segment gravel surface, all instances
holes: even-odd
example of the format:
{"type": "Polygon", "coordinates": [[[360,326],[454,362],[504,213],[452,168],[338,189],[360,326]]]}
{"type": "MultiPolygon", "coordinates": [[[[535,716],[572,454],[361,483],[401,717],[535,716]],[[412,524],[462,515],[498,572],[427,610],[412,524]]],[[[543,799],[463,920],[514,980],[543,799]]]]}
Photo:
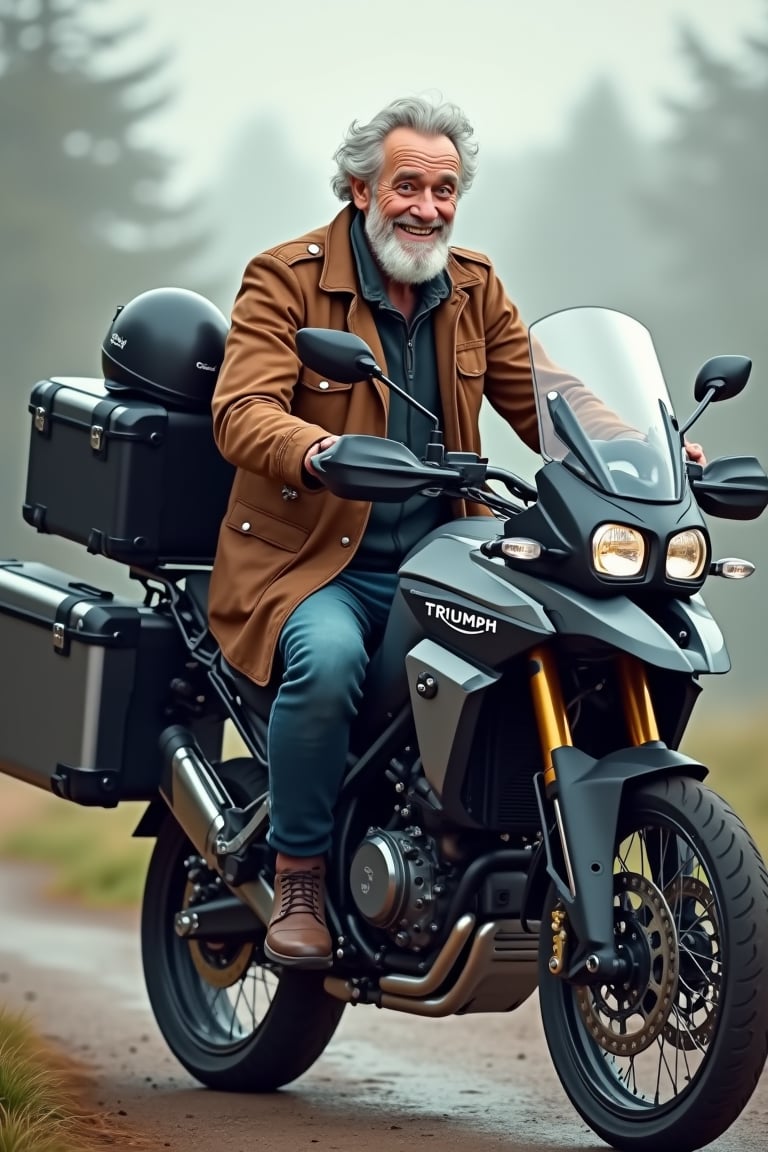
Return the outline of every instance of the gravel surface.
{"type": "MultiPolygon", "coordinates": [[[[42,870],[0,861],[0,1003],[28,1014],[40,1032],[93,1068],[94,1100],[124,1127],[145,1135],[151,1148],[192,1152],[316,1152],[413,1152],[414,1147],[460,1152],[605,1149],[572,1108],[555,1077],[545,1045],[535,995],[513,1014],[425,1020],[369,1007],[348,1008],[326,1052],[303,1078],[278,1092],[261,1096],[222,1094],[205,1089],[191,1079],[168,1050],[150,1012],[140,965],[138,912],[103,914],[51,903],[43,895],[48,874],[42,870]]],[[[745,1113],[726,1135],[710,1147],[716,1152],[768,1152],[768,1074],[767,1070],[745,1113]]],[[[0,832],[33,818],[42,806],[66,809],[58,800],[0,774],[0,832]]]]}
{"type": "MultiPolygon", "coordinates": [[[[202,1088],[186,1074],[166,1048],[149,1011],[140,968],[137,914],[99,915],[45,903],[40,897],[42,874],[25,866],[0,865],[0,1000],[29,1014],[40,1031],[93,1067],[96,1100],[105,1111],[117,1115],[121,1123],[147,1136],[152,1147],[198,1152],[250,1152],[261,1148],[277,1152],[404,1152],[420,1145],[457,1152],[595,1149],[604,1147],[573,1111],[550,1068],[534,998],[512,1015],[422,1020],[365,1007],[349,1009],[325,1054],[306,1075],[285,1090],[264,1096],[227,1095],[202,1088]]],[[[768,1073],[746,1112],[726,1136],[712,1146],[718,1152],[764,1152],[768,1145],[768,1073]]]]}

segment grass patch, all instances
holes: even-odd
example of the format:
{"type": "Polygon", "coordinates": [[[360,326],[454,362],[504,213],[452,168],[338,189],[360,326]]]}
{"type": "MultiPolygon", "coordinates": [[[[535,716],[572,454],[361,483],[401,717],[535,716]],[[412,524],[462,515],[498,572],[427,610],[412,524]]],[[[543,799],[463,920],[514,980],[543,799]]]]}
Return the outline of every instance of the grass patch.
{"type": "Polygon", "coordinates": [[[88,1079],[85,1070],[43,1042],[27,1022],[0,1007],[0,1152],[86,1152],[111,1146],[137,1147],[130,1137],[110,1127],[107,1118],[91,1111],[84,1102],[87,1095],[88,1079]]]}
{"type": "Polygon", "coordinates": [[[6,833],[0,841],[0,854],[13,859],[50,865],[55,872],[49,890],[51,895],[73,899],[93,907],[132,906],[140,901],[149,857],[155,841],[132,838],[132,833],[144,809],[145,804],[127,803],[110,810],[84,808],[58,800],[41,806],[34,816],[23,821],[23,825],[6,833]]]}
{"type": "MultiPolygon", "coordinates": [[[[4,776],[0,767],[0,810],[5,802],[3,789],[12,788],[12,802],[25,801],[16,820],[0,820],[0,857],[51,866],[53,877],[47,889],[48,895],[95,907],[131,907],[140,903],[150,854],[154,846],[154,839],[133,839],[132,834],[147,806],[145,802],[126,802],[113,809],[87,808],[55,798],[52,794],[4,776]]],[[[231,724],[225,724],[224,757],[229,758],[248,755],[247,749],[231,724]]]]}

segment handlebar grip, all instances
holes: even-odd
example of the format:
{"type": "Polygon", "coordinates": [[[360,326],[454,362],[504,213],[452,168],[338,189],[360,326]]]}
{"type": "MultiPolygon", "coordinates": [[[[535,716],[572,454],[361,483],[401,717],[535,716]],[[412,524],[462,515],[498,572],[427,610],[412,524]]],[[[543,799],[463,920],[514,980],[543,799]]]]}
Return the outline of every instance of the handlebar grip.
{"type": "Polygon", "coordinates": [[[311,466],[304,465],[304,470],[306,474],[314,484],[320,485],[324,485],[324,474],[325,470],[324,466],[327,460],[331,459],[338,442],[337,440],[329,448],[325,449],[311,457],[309,462],[311,466]]]}

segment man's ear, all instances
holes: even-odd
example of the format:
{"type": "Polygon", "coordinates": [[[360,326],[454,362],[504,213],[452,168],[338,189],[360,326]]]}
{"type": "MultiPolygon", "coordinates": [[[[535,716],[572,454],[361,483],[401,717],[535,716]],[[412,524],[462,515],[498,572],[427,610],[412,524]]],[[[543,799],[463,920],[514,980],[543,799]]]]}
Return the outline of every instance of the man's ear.
{"type": "Polygon", "coordinates": [[[370,206],[371,200],[371,194],[369,185],[363,179],[352,177],[350,181],[353,202],[355,206],[362,211],[367,212],[370,206]]]}

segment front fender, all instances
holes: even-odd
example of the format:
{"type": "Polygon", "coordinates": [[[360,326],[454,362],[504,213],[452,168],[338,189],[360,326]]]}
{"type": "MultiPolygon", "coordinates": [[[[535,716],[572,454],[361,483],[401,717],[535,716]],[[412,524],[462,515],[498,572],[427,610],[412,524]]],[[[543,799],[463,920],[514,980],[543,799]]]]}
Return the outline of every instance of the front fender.
{"type": "Polygon", "coordinates": [[[529,874],[523,908],[523,920],[540,919],[548,883],[552,881],[568,914],[576,945],[567,976],[580,972],[588,955],[608,958],[614,956],[613,885],[613,865],[621,805],[628,784],[663,775],[683,775],[703,780],[709,771],[705,766],[657,741],[616,751],[596,760],[574,747],[560,747],[552,753],[557,781],[543,793],[543,777],[537,777],[543,834],[542,846],[529,874]],[[557,802],[565,842],[560,840],[553,814],[557,802]],[[569,866],[574,892],[569,884],[569,866]]]}

